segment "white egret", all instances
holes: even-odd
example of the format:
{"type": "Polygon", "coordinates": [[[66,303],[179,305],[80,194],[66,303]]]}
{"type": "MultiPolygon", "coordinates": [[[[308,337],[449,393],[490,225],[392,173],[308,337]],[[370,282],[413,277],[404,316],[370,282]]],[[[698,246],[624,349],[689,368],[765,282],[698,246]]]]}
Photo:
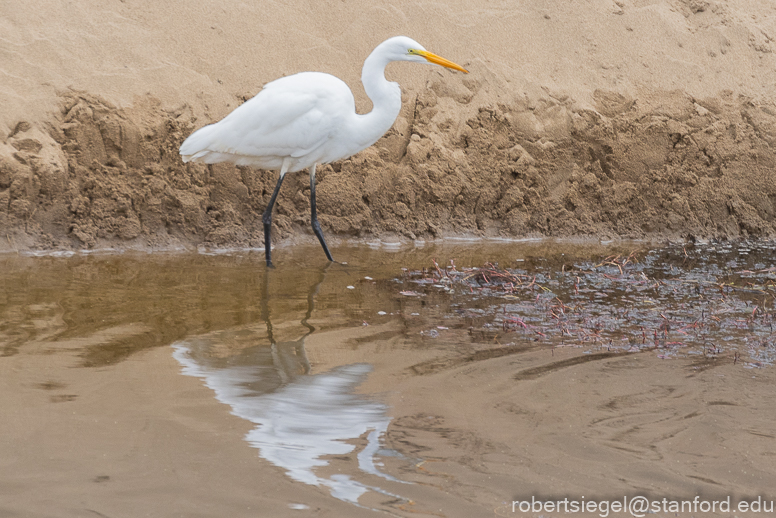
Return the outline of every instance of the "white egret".
{"type": "Polygon", "coordinates": [[[188,137],[180,147],[183,162],[195,161],[209,164],[226,162],[266,169],[280,169],[279,178],[263,215],[266,264],[271,267],[271,217],[274,204],[286,173],[308,169],[310,174],[311,223],[329,261],[333,261],[317,219],[315,184],[316,165],[329,163],[352,155],[372,145],[391,128],[401,109],[401,91],[398,83],[386,81],[384,74],[385,68],[392,60],[435,64],[468,73],[463,67],[425,50],[417,41],[398,35],[379,44],[365,61],[362,72],[362,84],[373,105],[372,111],[366,114],[356,114],[353,94],[344,82],[330,74],[315,72],[303,72],[270,82],[254,97],[241,105],[219,122],[201,128],[188,137]]]}

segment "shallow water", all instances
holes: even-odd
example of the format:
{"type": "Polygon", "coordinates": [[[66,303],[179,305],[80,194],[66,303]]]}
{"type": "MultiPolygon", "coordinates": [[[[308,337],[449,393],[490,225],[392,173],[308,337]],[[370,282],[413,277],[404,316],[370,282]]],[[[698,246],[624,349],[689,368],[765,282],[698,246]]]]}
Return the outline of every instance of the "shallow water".
{"type": "Polygon", "coordinates": [[[7,418],[0,427],[1,516],[284,516],[298,514],[361,516],[372,514],[450,516],[511,515],[511,501],[538,498],[613,499],[642,494],[652,498],[776,498],[776,438],[772,400],[776,351],[773,323],[776,270],[772,243],[744,243],[647,249],[645,244],[461,243],[403,249],[337,248],[333,255],[348,264],[326,264],[318,247],[279,248],[275,270],[266,271],[261,253],[75,255],[68,257],[0,256],[0,410],[7,418]]]}

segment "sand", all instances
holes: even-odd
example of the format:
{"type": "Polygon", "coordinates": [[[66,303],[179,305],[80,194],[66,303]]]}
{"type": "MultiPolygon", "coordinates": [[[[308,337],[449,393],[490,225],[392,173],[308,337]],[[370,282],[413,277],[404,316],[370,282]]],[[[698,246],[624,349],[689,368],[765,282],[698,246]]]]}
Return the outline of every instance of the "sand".
{"type": "MultiPolygon", "coordinates": [[[[387,237],[404,240],[465,236],[484,237],[568,236],[699,239],[776,236],[775,107],[772,96],[776,82],[776,7],[771,1],[619,0],[612,2],[451,2],[381,1],[358,7],[347,3],[241,3],[126,0],[121,2],[32,0],[4,5],[0,51],[0,210],[1,250],[116,248],[154,249],[200,246],[259,246],[262,238],[260,216],[276,179],[276,173],[229,166],[183,165],[176,149],[193,130],[220,119],[272,79],[308,69],[335,73],[352,87],[361,113],[371,109],[359,81],[362,61],[379,42],[398,33],[415,38],[427,48],[469,68],[469,75],[404,63],[389,65],[388,76],[403,86],[404,108],[393,129],[371,149],[318,171],[321,223],[330,239],[387,237]]],[[[307,179],[301,173],[287,180],[277,206],[277,236],[284,241],[310,241],[307,179]]]]}

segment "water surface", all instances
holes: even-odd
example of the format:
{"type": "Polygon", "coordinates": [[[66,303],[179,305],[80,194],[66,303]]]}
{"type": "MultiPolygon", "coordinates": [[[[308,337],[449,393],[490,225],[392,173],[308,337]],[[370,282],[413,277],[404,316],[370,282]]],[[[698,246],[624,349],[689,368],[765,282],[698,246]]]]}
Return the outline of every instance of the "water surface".
{"type": "Polygon", "coordinates": [[[341,247],[333,252],[343,264],[326,264],[318,247],[282,248],[277,254],[277,268],[267,271],[261,254],[247,251],[189,254],[78,254],[67,257],[0,256],[0,409],[7,418],[0,427],[2,516],[286,516],[292,514],[443,516],[509,515],[509,501],[531,497],[615,498],[635,494],[664,497],[769,495],[776,486],[773,393],[775,263],[772,243],[749,243],[649,248],[644,244],[462,243],[400,249],[341,247]]]}

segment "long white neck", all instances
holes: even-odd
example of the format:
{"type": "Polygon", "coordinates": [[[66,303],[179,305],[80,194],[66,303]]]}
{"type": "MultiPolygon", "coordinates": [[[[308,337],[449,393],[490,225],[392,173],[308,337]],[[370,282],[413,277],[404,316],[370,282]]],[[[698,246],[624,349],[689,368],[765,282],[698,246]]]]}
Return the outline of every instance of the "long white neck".
{"type": "Polygon", "coordinates": [[[356,116],[353,137],[359,144],[361,150],[372,145],[391,128],[401,110],[401,89],[397,83],[387,81],[384,74],[385,68],[390,61],[380,50],[379,45],[365,61],[362,72],[362,82],[365,90],[373,105],[372,111],[366,114],[356,116]]]}

